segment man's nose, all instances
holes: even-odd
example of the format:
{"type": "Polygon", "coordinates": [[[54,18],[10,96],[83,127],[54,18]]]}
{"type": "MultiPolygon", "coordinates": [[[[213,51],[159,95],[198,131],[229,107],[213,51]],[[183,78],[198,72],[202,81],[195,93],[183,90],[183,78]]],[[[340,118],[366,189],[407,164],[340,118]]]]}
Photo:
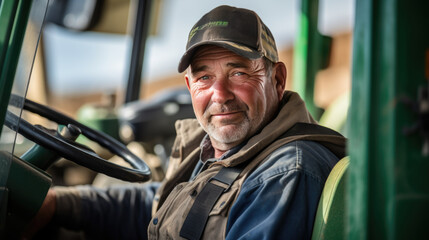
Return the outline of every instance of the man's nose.
{"type": "Polygon", "coordinates": [[[227,78],[224,78],[216,80],[212,87],[213,87],[212,101],[215,102],[222,104],[225,103],[230,100],[233,100],[235,96],[234,95],[231,84],[227,78]]]}

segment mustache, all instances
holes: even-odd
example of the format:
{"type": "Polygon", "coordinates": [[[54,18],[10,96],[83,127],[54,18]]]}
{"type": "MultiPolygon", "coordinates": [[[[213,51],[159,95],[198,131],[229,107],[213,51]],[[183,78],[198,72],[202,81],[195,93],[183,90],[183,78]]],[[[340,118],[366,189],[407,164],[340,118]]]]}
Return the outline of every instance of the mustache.
{"type": "Polygon", "coordinates": [[[246,107],[248,106],[243,103],[241,103],[237,101],[229,101],[223,104],[214,103],[210,104],[209,105],[206,109],[204,113],[204,117],[208,117],[208,118],[212,115],[217,114],[231,112],[235,112],[242,111],[246,112],[248,108],[246,107]]]}

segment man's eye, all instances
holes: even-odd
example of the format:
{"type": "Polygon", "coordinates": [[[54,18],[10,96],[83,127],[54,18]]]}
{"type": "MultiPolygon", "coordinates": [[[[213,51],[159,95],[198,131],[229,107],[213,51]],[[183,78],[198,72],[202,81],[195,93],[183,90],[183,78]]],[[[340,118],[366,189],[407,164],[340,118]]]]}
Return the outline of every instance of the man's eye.
{"type": "Polygon", "coordinates": [[[246,74],[242,72],[241,72],[236,72],[232,75],[235,76],[241,76],[246,74]]]}
{"type": "Polygon", "coordinates": [[[200,80],[209,80],[209,76],[203,76],[198,79],[200,80]]]}

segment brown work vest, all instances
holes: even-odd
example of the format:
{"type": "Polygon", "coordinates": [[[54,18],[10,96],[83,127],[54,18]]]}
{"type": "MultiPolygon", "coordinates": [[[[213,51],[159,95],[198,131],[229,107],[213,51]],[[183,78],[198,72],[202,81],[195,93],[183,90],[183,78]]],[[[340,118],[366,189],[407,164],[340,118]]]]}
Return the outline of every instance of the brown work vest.
{"type": "Polygon", "coordinates": [[[179,234],[188,213],[194,202],[197,195],[211,178],[215,176],[222,167],[233,167],[245,162],[245,167],[227,192],[222,194],[211,211],[203,234],[202,239],[224,239],[225,237],[228,214],[239,193],[244,180],[276,149],[290,142],[298,140],[310,140],[319,142],[326,146],[338,156],[344,155],[345,137],[326,135],[296,135],[284,138],[278,138],[294,125],[299,122],[316,124],[305,108],[305,104],[296,93],[286,91],[283,98],[280,111],[277,117],[271,122],[258,134],[251,138],[241,150],[227,159],[214,163],[207,169],[196,177],[193,181],[189,181],[192,171],[199,160],[200,144],[206,133],[202,130],[197,121],[193,119],[183,120],[176,123],[177,138],[176,138],[165,181],[156,194],[153,204],[153,217],[148,228],[149,239],[182,239],[179,234]]]}

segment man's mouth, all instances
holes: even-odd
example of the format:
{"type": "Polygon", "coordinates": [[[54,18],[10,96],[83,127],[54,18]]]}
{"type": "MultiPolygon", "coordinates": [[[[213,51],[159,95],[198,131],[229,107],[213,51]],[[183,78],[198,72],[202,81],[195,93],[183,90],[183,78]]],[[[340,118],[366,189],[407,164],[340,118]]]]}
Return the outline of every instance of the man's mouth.
{"type": "Polygon", "coordinates": [[[232,121],[237,120],[243,117],[243,112],[241,111],[234,111],[232,112],[225,112],[213,114],[211,116],[212,119],[223,121],[232,121]]]}

